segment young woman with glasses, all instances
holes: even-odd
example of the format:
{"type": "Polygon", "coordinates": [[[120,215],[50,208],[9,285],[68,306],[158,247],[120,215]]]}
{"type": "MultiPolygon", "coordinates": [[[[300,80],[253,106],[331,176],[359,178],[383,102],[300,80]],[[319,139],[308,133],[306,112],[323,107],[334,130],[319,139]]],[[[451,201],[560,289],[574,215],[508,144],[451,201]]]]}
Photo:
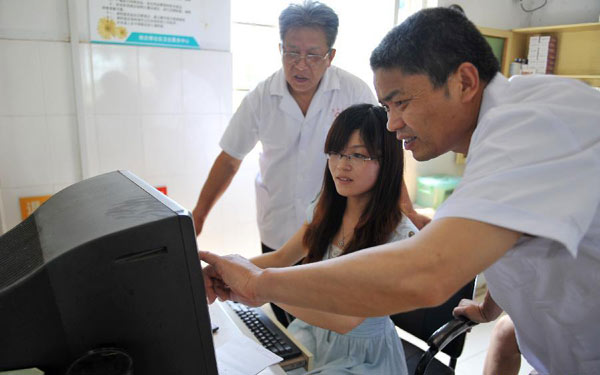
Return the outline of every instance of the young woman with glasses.
{"type": "MultiPolygon", "coordinates": [[[[341,112],[334,122],[326,138],[325,150],[328,160],[320,193],[307,210],[308,221],[280,250],[251,259],[260,268],[290,266],[303,259],[304,264],[337,257],[362,249],[412,236],[418,230],[400,210],[400,199],[403,174],[403,153],[402,146],[393,133],[386,131],[387,116],[383,108],[369,104],[353,105],[341,112]]],[[[343,369],[344,374],[407,374],[403,348],[392,321],[388,316],[369,318],[347,316],[281,304],[280,307],[297,317],[287,329],[314,354],[314,373],[330,372],[343,369]]],[[[301,369],[290,373],[303,373],[301,369]]]]}

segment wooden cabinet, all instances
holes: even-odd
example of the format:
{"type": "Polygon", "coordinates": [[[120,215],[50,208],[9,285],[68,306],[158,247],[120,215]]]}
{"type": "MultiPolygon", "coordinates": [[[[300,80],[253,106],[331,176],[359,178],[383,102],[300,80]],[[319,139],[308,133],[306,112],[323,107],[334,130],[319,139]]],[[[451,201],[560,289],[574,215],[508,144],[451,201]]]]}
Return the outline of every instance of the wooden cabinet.
{"type": "Polygon", "coordinates": [[[502,56],[502,73],[507,76],[510,63],[519,57],[523,58],[527,57],[529,37],[536,35],[547,35],[556,36],[557,42],[556,61],[554,71],[555,75],[565,76],[582,80],[593,86],[600,87],[600,23],[586,23],[580,24],[523,28],[508,31],[482,27],[478,28],[484,35],[504,39],[504,50],[502,56]]]}

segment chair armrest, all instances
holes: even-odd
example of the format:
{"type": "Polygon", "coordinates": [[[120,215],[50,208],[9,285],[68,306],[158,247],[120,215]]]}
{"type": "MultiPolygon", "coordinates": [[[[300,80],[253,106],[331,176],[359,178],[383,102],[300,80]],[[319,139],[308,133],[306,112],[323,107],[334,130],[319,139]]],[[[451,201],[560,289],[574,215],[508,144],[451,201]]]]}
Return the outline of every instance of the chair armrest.
{"type": "Polygon", "coordinates": [[[458,336],[467,331],[472,327],[479,324],[462,316],[461,317],[455,318],[448,322],[433,333],[426,343],[430,346],[428,351],[423,354],[415,370],[415,375],[423,375],[429,363],[434,356],[447,345],[458,336]]]}
{"type": "Polygon", "coordinates": [[[439,351],[443,349],[447,345],[458,336],[467,331],[472,327],[479,324],[466,318],[461,316],[453,319],[440,328],[434,332],[428,340],[427,343],[430,347],[435,348],[439,351]]]}

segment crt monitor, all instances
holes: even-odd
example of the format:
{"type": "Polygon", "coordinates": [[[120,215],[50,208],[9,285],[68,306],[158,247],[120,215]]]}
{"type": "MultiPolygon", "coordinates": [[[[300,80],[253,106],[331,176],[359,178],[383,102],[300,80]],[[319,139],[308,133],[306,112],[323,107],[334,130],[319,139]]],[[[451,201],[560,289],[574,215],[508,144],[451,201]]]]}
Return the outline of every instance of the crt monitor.
{"type": "Polygon", "coordinates": [[[48,374],[63,374],[68,366],[85,353],[99,348],[116,347],[126,352],[133,359],[133,373],[148,375],[181,374],[208,375],[217,374],[210,322],[192,219],[188,211],[128,171],[116,171],[78,182],[55,194],[24,221],[0,237],[0,371],[36,367],[48,374]]]}

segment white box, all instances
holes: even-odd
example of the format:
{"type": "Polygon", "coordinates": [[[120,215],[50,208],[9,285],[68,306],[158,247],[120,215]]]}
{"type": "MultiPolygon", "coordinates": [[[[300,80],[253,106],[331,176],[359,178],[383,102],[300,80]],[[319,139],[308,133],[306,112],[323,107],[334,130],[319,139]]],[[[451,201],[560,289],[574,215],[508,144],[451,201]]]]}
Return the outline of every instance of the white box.
{"type": "Polygon", "coordinates": [[[529,39],[529,47],[534,46],[539,44],[540,37],[538,36],[531,36],[529,39]]]}
{"type": "Polygon", "coordinates": [[[547,71],[547,66],[545,63],[539,64],[539,63],[535,66],[535,70],[537,74],[545,74],[547,71]]]}
{"type": "Polygon", "coordinates": [[[528,56],[527,59],[527,61],[529,65],[533,65],[537,63],[538,61],[538,60],[537,56],[528,56]]]}

